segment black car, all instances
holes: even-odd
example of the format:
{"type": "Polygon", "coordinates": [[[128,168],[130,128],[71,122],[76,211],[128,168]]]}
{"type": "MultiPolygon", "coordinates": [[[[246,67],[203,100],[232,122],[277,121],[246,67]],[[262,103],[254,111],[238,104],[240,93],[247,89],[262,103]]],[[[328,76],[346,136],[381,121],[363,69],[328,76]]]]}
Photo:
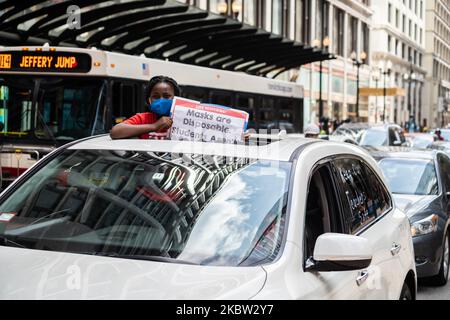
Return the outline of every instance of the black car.
{"type": "Polygon", "coordinates": [[[449,236],[450,190],[450,158],[443,151],[419,151],[409,150],[395,151],[386,148],[377,150],[373,149],[368,152],[378,161],[393,195],[396,205],[406,213],[410,220],[415,252],[415,258],[418,277],[427,278],[436,285],[445,285],[448,279],[449,271],[449,236]]]}

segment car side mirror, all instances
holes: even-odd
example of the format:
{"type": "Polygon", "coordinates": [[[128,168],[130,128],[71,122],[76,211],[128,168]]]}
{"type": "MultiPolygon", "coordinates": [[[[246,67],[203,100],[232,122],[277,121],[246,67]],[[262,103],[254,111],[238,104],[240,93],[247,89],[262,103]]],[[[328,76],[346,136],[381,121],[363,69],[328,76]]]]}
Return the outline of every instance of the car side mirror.
{"type": "Polygon", "coordinates": [[[449,200],[450,198],[450,192],[446,192],[446,196],[449,200]]]}
{"type": "Polygon", "coordinates": [[[366,268],[370,265],[373,256],[373,252],[369,242],[367,239],[361,237],[342,234],[328,233],[320,236],[317,240],[315,246],[313,258],[308,260],[306,268],[307,271],[331,272],[342,271],[360,270],[366,268]]]}

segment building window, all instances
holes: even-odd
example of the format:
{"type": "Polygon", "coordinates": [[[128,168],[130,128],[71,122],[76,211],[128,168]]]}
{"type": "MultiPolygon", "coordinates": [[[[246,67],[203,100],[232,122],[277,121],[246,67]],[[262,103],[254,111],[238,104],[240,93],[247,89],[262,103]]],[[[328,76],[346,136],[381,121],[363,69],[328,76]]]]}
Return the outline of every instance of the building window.
{"type": "Polygon", "coordinates": [[[247,0],[243,2],[245,3],[245,5],[243,9],[243,19],[244,23],[251,25],[257,25],[257,9],[258,5],[257,0],[247,0]]]}
{"type": "Polygon", "coordinates": [[[344,13],[341,9],[335,8],[334,12],[333,29],[333,42],[335,46],[335,53],[341,56],[344,56],[344,13]]]}
{"type": "MultiPolygon", "coordinates": [[[[361,45],[363,50],[367,55],[368,59],[370,58],[370,30],[367,24],[363,23],[362,24],[362,34],[361,45]]],[[[368,61],[368,60],[366,60],[366,64],[368,61]]]]}
{"type": "Polygon", "coordinates": [[[412,37],[412,22],[413,21],[409,20],[409,37],[413,38],[412,37]]]}
{"type": "Polygon", "coordinates": [[[348,39],[347,44],[347,56],[350,57],[350,56],[353,51],[357,52],[358,27],[358,20],[354,17],[349,16],[348,22],[348,26],[347,39],[348,39]]]}
{"type": "Polygon", "coordinates": [[[296,0],[296,6],[295,10],[296,14],[296,20],[295,37],[296,41],[304,43],[311,43],[310,30],[310,17],[311,11],[310,0],[296,0]]]}
{"type": "Polygon", "coordinates": [[[272,32],[276,34],[286,36],[288,35],[289,23],[288,0],[276,0],[272,2],[272,32]]]}
{"type": "Polygon", "coordinates": [[[421,0],[420,3],[420,18],[423,19],[423,0],[421,0]]]}
{"type": "Polygon", "coordinates": [[[400,10],[396,9],[396,27],[398,28],[400,27],[400,23],[399,19],[400,21],[400,16],[399,11],[400,10]]]}
{"type": "Polygon", "coordinates": [[[392,5],[390,2],[388,5],[388,22],[391,23],[392,23],[392,5]]]}
{"type": "Polygon", "coordinates": [[[329,35],[328,14],[329,16],[329,6],[328,1],[324,0],[317,0],[316,3],[316,13],[315,17],[316,25],[315,23],[316,34],[315,38],[321,40],[319,39],[324,39],[325,37],[329,35]],[[323,18],[323,22],[322,24],[322,20],[323,18]]]}
{"type": "Polygon", "coordinates": [[[405,33],[406,33],[406,15],[403,15],[402,24],[402,32],[405,33]]]}

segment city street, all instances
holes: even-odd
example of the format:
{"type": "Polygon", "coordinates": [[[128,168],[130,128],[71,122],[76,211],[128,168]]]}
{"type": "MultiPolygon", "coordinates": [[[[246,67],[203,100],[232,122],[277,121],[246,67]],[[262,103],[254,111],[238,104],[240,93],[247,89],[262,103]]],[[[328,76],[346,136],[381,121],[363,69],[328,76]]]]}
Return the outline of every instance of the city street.
{"type": "Polygon", "coordinates": [[[450,281],[446,286],[440,287],[431,286],[429,285],[419,284],[418,290],[417,295],[418,293],[417,300],[450,300],[450,281]]]}
{"type": "MultiPolygon", "coordinates": [[[[164,0],[26,1],[0,0],[0,264],[0,300],[253,300],[450,300],[450,0],[164,0]]],[[[266,304],[250,310],[234,305],[221,314],[265,314],[266,304]]],[[[208,315],[210,308],[191,307],[180,310],[181,315],[208,315]]]]}

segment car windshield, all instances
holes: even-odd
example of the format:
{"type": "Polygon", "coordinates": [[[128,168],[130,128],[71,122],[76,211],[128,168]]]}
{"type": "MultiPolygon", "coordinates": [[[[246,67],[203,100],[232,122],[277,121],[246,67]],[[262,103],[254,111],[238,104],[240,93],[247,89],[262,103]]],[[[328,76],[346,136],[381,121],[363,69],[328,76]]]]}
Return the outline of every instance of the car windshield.
{"type": "Polygon", "coordinates": [[[3,139],[40,140],[48,140],[58,145],[64,142],[106,132],[105,125],[104,111],[106,92],[106,83],[100,79],[86,79],[70,77],[63,78],[51,77],[12,76],[2,75],[0,79],[0,135],[3,139]]]}
{"type": "Polygon", "coordinates": [[[9,195],[0,200],[0,237],[4,239],[4,243],[35,249],[143,259],[163,258],[174,261],[205,265],[234,266],[250,266],[274,261],[280,249],[284,231],[291,163],[254,160],[243,158],[144,152],[87,150],[66,150],[50,161],[9,195]]]}
{"type": "Polygon", "coordinates": [[[436,172],[434,164],[432,160],[399,159],[387,158],[380,161],[379,165],[387,180],[391,192],[395,194],[420,195],[438,195],[438,185],[436,172]]]}
{"type": "Polygon", "coordinates": [[[380,146],[384,146],[388,145],[388,136],[386,132],[382,130],[366,130],[360,137],[359,145],[364,146],[373,146],[375,147],[380,146]]]}
{"type": "Polygon", "coordinates": [[[411,139],[412,147],[417,148],[423,149],[427,148],[433,143],[433,139],[432,138],[430,139],[424,137],[420,137],[420,136],[418,137],[412,137],[411,139]]]}
{"type": "Polygon", "coordinates": [[[441,134],[443,138],[447,141],[450,141],[450,130],[441,130],[441,134]]]}

